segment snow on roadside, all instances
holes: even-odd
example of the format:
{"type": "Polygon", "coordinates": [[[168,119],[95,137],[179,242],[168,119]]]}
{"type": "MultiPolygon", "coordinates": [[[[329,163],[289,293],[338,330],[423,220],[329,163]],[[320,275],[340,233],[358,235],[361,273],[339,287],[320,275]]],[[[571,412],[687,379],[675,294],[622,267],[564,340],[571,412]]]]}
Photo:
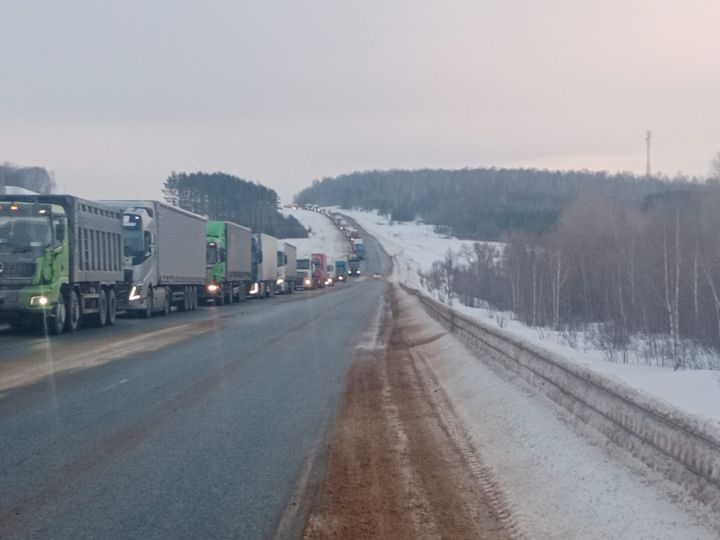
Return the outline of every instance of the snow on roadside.
{"type": "MultiPolygon", "coordinates": [[[[710,370],[685,370],[675,371],[669,368],[607,361],[604,352],[596,349],[579,335],[577,345],[571,346],[561,333],[547,328],[532,328],[514,319],[512,313],[505,313],[483,308],[474,308],[455,302],[453,309],[471,317],[496,324],[504,330],[517,337],[611,377],[669,403],[685,411],[720,423],[720,371],[710,370]]],[[[381,243],[390,256],[394,256],[397,262],[394,279],[418,290],[429,296],[434,296],[423,287],[419,272],[429,272],[433,262],[443,258],[448,249],[457,252],[465,246],[472,246],[472,242],[445,237],[435,233],[432,226],[416,223],[391,223],[388,219],[373,212],[341,210],[381,243]]]]}
{"type": "Polygon", "coordinates": [[[297,258],[304,258],[313,253],[324,253],[328,256],[335,259],[348,254],[349,248],[347,241],[328,217],[317,212],[300,209],[293,209],[283,208],[282,213],[287,216],[293,216],[306,228],[311,232],[308,238],[288,238],[283,240],[297,247],[297,258]]]}
{"type": "Polygon", "coordinates": [[[705,508],[686,498],[681,488],[662,479],[659,473],[650,470],[625,453],[605,444],[598,434],[588,431],[587,437],[579,437],[574,428],[580,421],[557,407],[548,397],[529,390],[510,375],[506,377],[477,359],[454,335],[445,333],[442,327],[423,310],[417,299],[407,294],[401,294],[401,311],[412,313],[412,326],[421,335],[411,334],[407,339],[421,344],[425,335],[443,337],[415,347],[412,352],[433,375],[427,379],[432,388],[439,386],[452,407],[441,407],[441,413],[452,431],[457,424],[469,443],[462,450],[476,475],[488,481],[486,471],[490,471],[490,485],[499,488],[502,504],[509,512],[511,526],[525,538],[592,539],[687,539],[718,538],[718,516],[709,516],[705,508]]]}

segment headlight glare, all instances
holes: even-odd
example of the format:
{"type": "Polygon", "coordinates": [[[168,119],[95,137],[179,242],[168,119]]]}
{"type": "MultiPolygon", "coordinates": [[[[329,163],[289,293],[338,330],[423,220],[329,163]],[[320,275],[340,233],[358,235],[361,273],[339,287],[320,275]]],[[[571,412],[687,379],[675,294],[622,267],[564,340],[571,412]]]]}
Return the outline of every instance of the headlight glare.
{"type": "Polygon", "coordinates": [[[129,296],[129,301],[135,301],[140,299],[141,298],[142,290],[142,286],[133,286],[131,289],[129,296]]]}

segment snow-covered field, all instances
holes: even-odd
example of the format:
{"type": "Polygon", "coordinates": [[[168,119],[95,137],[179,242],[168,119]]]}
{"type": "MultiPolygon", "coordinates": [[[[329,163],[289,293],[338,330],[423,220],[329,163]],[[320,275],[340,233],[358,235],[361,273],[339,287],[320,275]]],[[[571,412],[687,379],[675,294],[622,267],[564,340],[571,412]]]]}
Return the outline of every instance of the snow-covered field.
{"type": "Polygon", "coordinates": [[[291,238],[283,240],[297,247],[298,258],[305,258],[313,253],[325,253],[328,257],[337,258],[348,254],[349,246],[347,241],[329,218],[319,213],[302,209],[293,209],[283,208],[282,213],[296,218],[305,227],[311,232],[308,238],[291,238]]]}
{"type": "MultiPolygon", "coordinates": [[[[503,313],[481,308],[472,308],[455,302],[452,308],[466,315],[496,324],[511,334],[606,375],[620,380],[631,386],[668,402],[688,412],[720,423],[720,371],[710,370],[675,370],[668,368],[606,361],[605,352],[595,349],[581,336],[573,347],[562,333],[547,328],[532,328],[514,319],[512,313],[503,313]]],[[[385,249],[396,261],[393,279],[433,296],[422,288],[419,273],[429,271],[434,261],[441,260],[450,249],[457,253],[465,246],[472,246],[472,242],[443,237],[435,233],[432,226],[416,223],[390,223],[388,219],[373,212],[341,210],[369,233],[379,240],[385,249]]]]}

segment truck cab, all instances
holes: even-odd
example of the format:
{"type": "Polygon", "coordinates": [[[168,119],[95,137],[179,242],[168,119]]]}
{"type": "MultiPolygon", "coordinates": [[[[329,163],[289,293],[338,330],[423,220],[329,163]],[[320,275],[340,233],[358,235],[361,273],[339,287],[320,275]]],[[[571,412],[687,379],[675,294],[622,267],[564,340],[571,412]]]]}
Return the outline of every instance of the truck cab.
{"type": "Polygon", "coordinates": [[[313,283],[313,287],[325,287],[326,283],[326,268],[327,262],[325,254],[319,253],[314,253],[311,257],[311,271],[313,283]]]}
{"type": "Polygon", "coordinates": [[[295,290],[302,290],[315,288],[313,280],[311,258],[309,255],[305,255],[304,257],[297,259],[295,286],[295,290]]]}
{"type": "Polygon", "coordinates": [[[53,313],[57,308],[61,287],[69,282],[69,245],[67,235],[67,218],[64,207],[54,204],[0,201],[0,321],[12,324],[38,322],[44,315],[53,313]]]}
{"type": "Polygon", "coordinates": [[[348,261],[349,275],[355,277],[360,276],[360,261],[358,257],[353,255],[349,259],[348,261]]]}
{"type": "Polygon", "coordinates": [[[336,275],[336,271],[335,260],[332,258],[328,257],[326,262],[325,285],[328,286],[334,286],[335,282],[336,275]]]}
{"type": "Polygon", "coordinates": [[[277,254],[277,277],[275,287],[275,294],[289,294],[294,292],[297,274],[297,252],[296,247],[286,242],[279,243],[277,254]]]}
{"type": "Polygon", "coordinates": [[[157,286],[157,257],[153,256],[155,249],[155,241],[157,232],[154,206],[131,201],[106,201],[105,203],[123,212],[123,253],[125,281],[129,284],[130,289],[127,300],[127,308],[129,312],[139,313],[150,316],[156,307],[170,302],[169,292],[157,286]]]}
{"type": "Polygon", "coordinates": [[[347,266],[346,257],[344,256],[335,261],[335,282],[342,283],[347,281],[347,266]]]}

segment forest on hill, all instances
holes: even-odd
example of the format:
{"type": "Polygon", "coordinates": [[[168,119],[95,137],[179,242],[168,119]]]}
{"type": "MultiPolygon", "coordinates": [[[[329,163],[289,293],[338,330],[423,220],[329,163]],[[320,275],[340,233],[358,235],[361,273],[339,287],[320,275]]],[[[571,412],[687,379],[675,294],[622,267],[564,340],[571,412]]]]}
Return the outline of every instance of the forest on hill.
{"type": "Polygon", "coordinates": [[[637,206],[642,205],[649,196],[668,191],[689,189],[692,184],[683,178],[669,180],[665,179],[639,177],[628,173],[612,174],[603,172],[484,168],[455,170],[402,170],[357,172],[316,181],[296,196],[296,202],[378,211],[398,221],[408,221],[419,218],[427,223],[446,228],[458,237],[483,240],[497,240],[505,233],[518,230],[530,233],[543,233],[552,230],[558,222],[562,211],[581,195],[594,194],[637,206]]]}
{"type": "Polygon", "coordinates": [[[283,216],[279,211],[279,197],[273,189],[222,172],[210,173],[201,172],[189,173],[173,173],[165,181],[163,190],[164,198],[168,203],[201,215],[207,215],[210,219],[231,221],[250,228],[255,232],[265,233],[281,238],[303,238],[308,236],[307,230],[294,218],[283,216]]]}
{"type": "Polygon", "coordinates": [[[50,193],[54,192],[56,185],[53,175],[44,168],[36,166],[19,166],[9,163],[2,163],[0,166],[0,187],[10,186],[19,187],[33,191],[37,193],[50,193]]]}

